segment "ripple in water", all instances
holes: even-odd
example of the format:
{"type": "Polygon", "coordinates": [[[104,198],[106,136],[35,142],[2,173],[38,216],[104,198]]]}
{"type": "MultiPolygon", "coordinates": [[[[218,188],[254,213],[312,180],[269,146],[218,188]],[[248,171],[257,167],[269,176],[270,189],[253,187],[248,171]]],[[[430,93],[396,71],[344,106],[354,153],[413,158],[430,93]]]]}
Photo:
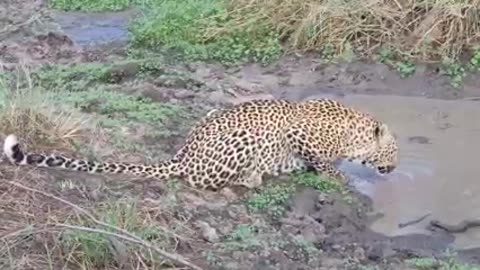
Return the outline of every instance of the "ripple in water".
{"type": "Polygon", "coordinates": [[[421,179],[427,179],[433,176],[434,172],[432,168],[432,164],[415,156],[410,156],[408,157],[404,157],[398,167],[391,173],[387,175],[381,175],[371,168],[353,162],[343,161],[338,163],[337,167],[344,172],[351,180],[353,186],[363,194],[371,197],[373,193],[376,184],[383,181],[403,181],[406,185],[411,184],[421,179]]]}

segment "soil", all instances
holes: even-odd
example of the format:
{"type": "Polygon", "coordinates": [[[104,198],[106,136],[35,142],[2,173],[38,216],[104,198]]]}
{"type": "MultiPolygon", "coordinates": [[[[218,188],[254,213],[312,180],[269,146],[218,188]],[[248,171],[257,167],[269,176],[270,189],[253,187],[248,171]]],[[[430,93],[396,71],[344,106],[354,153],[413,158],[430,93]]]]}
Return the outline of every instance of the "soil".
{"type": "MultiPolygon", "coordinates": [[[[178,203],[176,214],[188,217],[188,227],[192,229],[194,241],[180,242],[176,251],[207,269],[357,269],[361,266],[376,266],[380,269],[408,269],[403,259],[425,256],[442,257],[446,248],[455,240],[454,236],[442,230],[435,231],[428,235],[412,235],[389,237],[372,231],[369,226],[377,217],[372,211],[372,202],[368,197],[354,190],[352,192],[353,203],[348,203],[340,193],[324,194],[310,188],[299,188],[288,203],[286,212],[281,219],[273,219],[264,213],[255,213],[249,210],[245,202],[250,193],[243,190],[235,190],[229,194],[198,193],[182,187],[176,194],[178,203]],[[239,224],[254,225],[257,230],[252,243],[243,243],[241,247],[228,245],[228,238],[239,224]],[[208,259],[202,251],[213,251],[216,259],[208,259]],[[300,236],[309,244],[303,246],[294,240],[300,236]],[[315,247],[309,250],[306,246],[315,247]]],[[[251,64],[235,69],[228,69],[218,65],[202,63],[179,65],[174,68],[187,72],[193,80],[204,84],[210,91],[199,91],[181,84],[170,87],[154,82],[144,81],[129,89],[130,93],[139,93],[160,102],[177,102],[193,106],[198,105],[197,110],[205,112],[212,108],[240,102],[247,99],[285,97],[287,92],[290,99],[304,99],[302,89],[314,88],[326,95],[343,96],[351,94],[419,96],[440,99],[460,99],[480,97],[480,80],[474,74],[467,77],[461,91],[451,87],[446,75],[441,73],[437,66],[420,65],[413,77],[402,79],[394,70],[382,64],[359,62],[332,64],[323,64],[313,56],[289,56],[268,67],[251,64]]],[[[111,62],[122,58],[125,53],[123,43],[89,47],[83,47],[76,43],[71,36],[64,34],[40,1],[27,5],[22,1],[9,1],[0,14],[15,14],[15,16],[0,16],[11,19],[0,22],[0,60],[6,69],[15,69],[19,64],[36,65],[83,62],[111,62]],[[33,16],[41,16],[42,26],[37,26],[38,20],[27,21],[33,16]],[[1,30],[14,25],[14,30],[1,30]]],[[[59,194],[62,198],[81,205],[88,204],[90,200],[101,200],[118,196],[139,196],[143,199],[158,199],[170,192],[167,183],[145,182],[141,183],[120,177],[86,176],[69,173],[44,171],[41,177],[56,179],[67,176],[86,187],[87,200],[77,192],[59,194]],[[105,185],[111,193],[97,191],[105,185]]],[[[166,154],[172,154],[182,140],[181,136],[173,137],[166,141],[150,140],[145,136],[145,145],[153,147],[157,144],[169,146],[160,149],[166,154]]],[[[473,250],[459,251],[459,259],[480,264],[479,252],[473,250]]],[[[43,250],[20,250],[24,252],[12,255],[17,258],[29,253],[42,254],[43,250]]],[[[428,138],[411,138],[420,143],[428,143],[428,138]]],[[[183,134],[188,127],[178,127],[178,134],[183,134]]],[[[129,77],[128,66],[121,74],[129,77]]],[[[11,179],[12,175],[7,172],[4,179],[11,179]]],[[[0,195],[10,190],[1,188],[0,195]]],[[[44,247],[32,244],[31,249],[44,247]]],[[[1,167],[8,172],[9,164],[1,167]]],[[[121,78],[116,83],[121,86],[123,82],[121,78]]],[[[4,222],[7,217],[0,217],[4,222]]]]}

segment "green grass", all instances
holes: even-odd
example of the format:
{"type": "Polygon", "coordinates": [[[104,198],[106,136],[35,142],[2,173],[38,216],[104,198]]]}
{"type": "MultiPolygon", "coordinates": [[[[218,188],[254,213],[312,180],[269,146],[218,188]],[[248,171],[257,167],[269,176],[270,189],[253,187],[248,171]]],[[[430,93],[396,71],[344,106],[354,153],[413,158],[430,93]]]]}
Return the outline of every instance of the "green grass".
{"type": "Polygon", "coordinates": [[[428,270],[432,269],[445,270],[480,270],[480,266],[476,266],[467,264],[460,263],[452,257],[450,257],[445,260],[439,260],[431,258],[421,258],[411,259],[406,261],[407,264],[414,267],[418,270],[428,270]]]}
{"type": "MultiPolygon", "coordinates": [[[[122,262],[124,263],[137,260],[135,252],[139,250],[138,246],[128,245],[112,237],[102,233],[81,231],[82,230],[68,229],[63,232],[59,242],[64,252],[71,254],[70,263],[77,263],[79,267],[90,269],[97,267],[104,267],[122,262]]],[[[96,214],[106,223],[112,226],[123,229],[130,232],[143,239],[146,239],[152,243],[161,246],[169,245],[170,239],[164,235],[162,231],[158,229],[152,224],[145,223],[144,218],[140,214],[135,200],[131,199],[125,201],[108,202],[96,207],[96,214]]],[[[96,225],[89,221],[80,218],[76,218],[70,222],[73,225],[87,228],[104,230],[115,233],[114,230],[96,225]]],[[[157,262],[153,257],[144,259],[153,259],[153,262],[157,262]]]]}
{"type": "Polygon", "coordinates": [[[290,199],[295,188],[292,184],[285,184],[275,185],[269,184],[260,192],[255,194],[248,200],[247,204],[249,208],[255,211],[267,211],[272,217],[276,218],[282,216],[285,210],[285,203],[290,199]]]}
{"type": "Polygon", "coordinates": [[[450,81],[451,85],[455,88],[459,88],[462,86],[466,73],[465,69],[461,63],[450,58],[445,58],[442,63],[442,67],[445,72],[450,79],[450,81]]]}
{"type": "Polygon", "coordinates": [[[147,0],[86,0],[50,0],[48,5],[52,8],[67,11],[87,11],[91,12],[112,11],[119,11],[124,10],[133,6],[142,6],[147,4],[153,1],[147,0]]]}
{"type": "Polygon", "coordinates": [[[243,251],[262,247],[261,241],[259,241],[258,236],[259,233],[257,228],[253,225],[247,224],[239,224],[229,235],[228,234],[224,243],[225,247],[230,250],[241,250],[243,251]]]}
{"type": "Polygon", "coordinates": [[[480,48],[476,48],[474,52],[469,64],[471,65],[474,70],[479,71],[480,71],[480,48]]]}
{"type": "Polygon", "coordinates": [[[318,175],[314,173],[306,172],[301,173],[296,173],[291,176],[292,181],[298,185],[302,185],[304,186],[313,188],[323,193],[329,193],[335,191],[342,191],[342,186],[337,181],[326,178],[318,175]]]}
{"type": "MultiPolygon", "coordinates": [[[[80,91],[84,91],[95,87],[99,84],[118,84],[126,81],[130,81],[147,76],[159,76],[166,73],[165,68],[159,59],[137,59],[135,60],[129,59],[112,63],[84,63],[68,65],[46,65],[34,70],[31,75],[34,85],[49,90],[57,90],[73,92],[80,91]]],[[[171,76],[181,77],[181,74],[170,71],[171,76]]]]}
{"type": "Polygon", "coordinates": [[[321,192],[326,193],[337,191],[339,192],[344,190],[338,182],[323,177],[313,173],[307,173],[304,172],[292,174],[290,178],[291,182],[278,184],[268,184],[259,192],[253,194],[248,200],[247,204],[250,209],[256,211],[265,211],[274,218],[282,216],[285,210],[285,205],[292,196],[298,186],[309,187],[313,188],[321,192]]]}
{"type": "Polygon", "coordinates": [[[240,25],[229,9],[227,1],[217,0],[206,0],[202,1],[188,0],[164,0],[151,6],[144,16],[134,21],[130,27],[132,48],[144,48],[155,51],[172,53],[189,61],[204,60],[214,60],[228,65],[251,61],[267,63],[277,58],[281,52],[279,40],[275,30],[271,27],[254,20],[250,21],[246,18],[240,25]]]}
{"type": "Polygon", "coordinates": [[[102,128],[110,143],[116,150],[138,152],[153,158],[155,149],[147,150],[144,144],[131,139],[128,135],[140,128],[145,130],[150,139],[164,139],[176,134],[178,124],[189,120],[191,116],[184,106],[155,101],[142,95],[122,93],[119,88],[135,89],[139,79],[154,80],[157,86],[197,90],[202,89],[203,85],[186,75],[166,68],[154,59],[148,60],[128,60],[107,64],[92,63],[84,64],[44,66],[31,72],[27,71],[19,72],[17,77],[4,74],[0,81],[0,121],[3,133],[16,133],[30,144],[43,143],[41,144],[57,145],[61,142],[94,158],[88,151],[83,144],[75,139],[95,131],[98,127],[102,128]],[[11,89],[16,85],[17,89],[11,89]]]}

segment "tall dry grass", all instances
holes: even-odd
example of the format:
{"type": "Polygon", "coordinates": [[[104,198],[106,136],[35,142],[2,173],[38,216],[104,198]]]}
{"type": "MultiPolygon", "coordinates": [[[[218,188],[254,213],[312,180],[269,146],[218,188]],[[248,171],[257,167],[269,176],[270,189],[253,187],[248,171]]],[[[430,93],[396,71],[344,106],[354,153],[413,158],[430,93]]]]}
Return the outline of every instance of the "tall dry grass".
{"type": "Polygon", "coordinates": [[[384,46],[391,48],[399,52],[424,60],[436,60],[445,56],[456,56],[462,51],[471,49],[480,44],[480,0],[323,0],[236,0],[230,2],[233,17],[240,23],[247,17],[260,22],[267,22],[279,32],[288,49],[302,52],[320,50],[327,44],[331,45],[337,53],[341,53],[350,48],[360,55],[369,55],[384,46]]]}
{"type": "Polygon", "coordinates": [[[92,123],[91,119],[70,108],[61,108],[58,102],[54,102],[54,94],[35,87],[28,67],[22,65],[18,65],[15,71],[8,73],[0,69],[0,132],[3,137],[13,133],[20,137],[26,143],[35,147],[39,146],[43,148],[55,145],[61,148],[67,149],[72,148],[76,140],[84,140],[88,137],[86,135],[96,131],[96,126],[92,123]]]}

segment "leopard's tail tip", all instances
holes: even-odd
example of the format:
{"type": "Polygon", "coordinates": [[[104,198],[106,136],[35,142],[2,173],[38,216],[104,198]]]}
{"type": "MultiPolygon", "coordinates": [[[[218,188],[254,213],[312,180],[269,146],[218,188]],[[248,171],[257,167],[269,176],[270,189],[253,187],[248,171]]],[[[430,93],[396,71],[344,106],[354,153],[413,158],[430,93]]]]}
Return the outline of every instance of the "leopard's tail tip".
{"type": "Polygon", "coordinates": [[[3,149],[4,153],[10,161],[13,161],[14,160],[13,155],[14,157],[15,152],[14,148],[18,147],[19,143],[18,139],[14,134],[10,134],[5,138],[3,149]]]}

